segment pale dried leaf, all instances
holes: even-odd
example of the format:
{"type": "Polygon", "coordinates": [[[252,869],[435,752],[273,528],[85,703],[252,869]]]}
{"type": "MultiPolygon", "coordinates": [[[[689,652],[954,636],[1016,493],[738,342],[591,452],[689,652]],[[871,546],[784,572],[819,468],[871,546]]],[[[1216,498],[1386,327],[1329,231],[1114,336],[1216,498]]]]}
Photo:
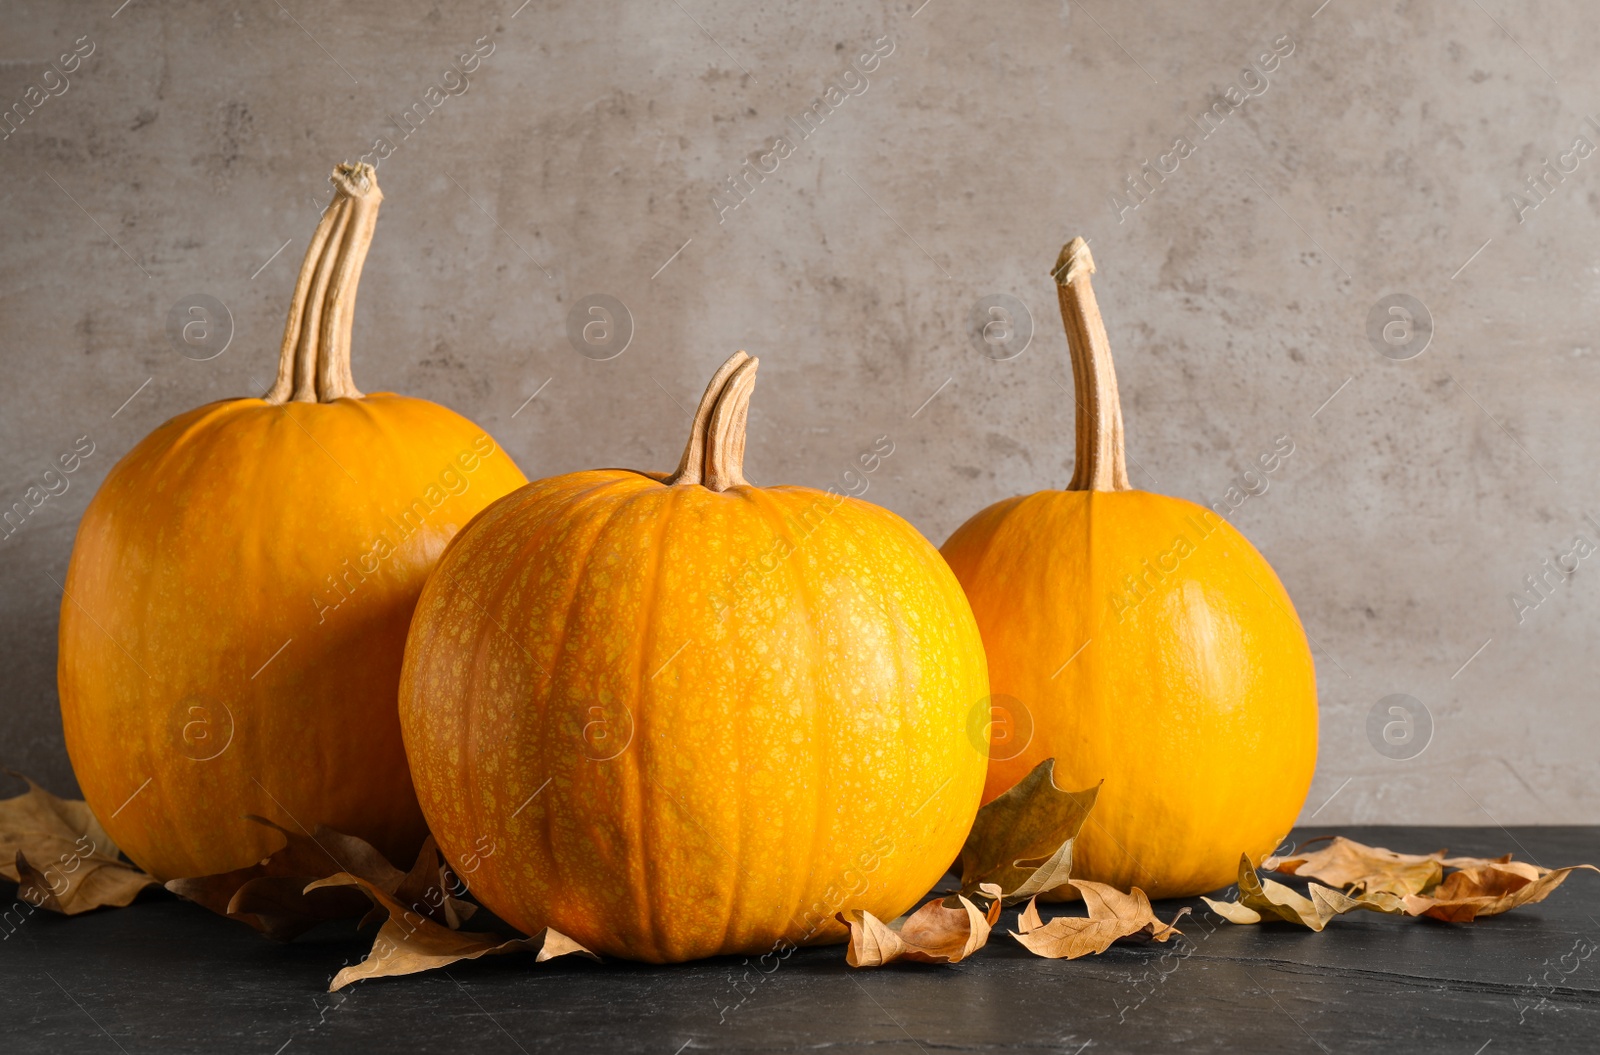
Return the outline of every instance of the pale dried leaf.
{"type": "Polygon", "coordinates": [[[66,915],[74,915],[100,907],[124,907],[131,903],[143,889],[160,884],[155,878],[118,862],[89,857],[80,858],[70,855],[41,871],[31,866],[23,850],[17,850],[14,863],[19,879],[17,897],[31,904],[66,915]]]}
{"type": "Polygon", "coordinates": [[[1405,896],[1390,891],[1376,890],[1352,895],[1361,908],[1387,914],[1406,915],[1405,896]]]}
{"type": "Polygon", "coordinates": [[[146,887],[159,882],[122,859],[117,848],[83,801],[59,799],[23,776],[29,787],[23,795],[0,801],[0,875],[19,884],[18,897],[38,907],[70,916],[102,906],[126,906],[146,887]]]}
{"type": "Polygon", "coordinates": [[[1041,894],[1064,890],[1070,877],[1073,844],[1094,803],[1098,787],[1070,793],[1059,788],[1053,782],[1053,758],[1040,763],[1021,782],[980,809],[961,853],[962,893],[972,896],[984,882],[1000,886],[1004,903],[1013,904],[1041,894]]]}
{"type": "Polygon", "coordinates": [[[1444,857],[1441,863],[1448,868],[1459,869],[1473,868],[1491,865],[1501,865],[1512,863],[1513,854],[1508,853],[1495,858],[1469,857],[1444,857]]]}
{"type": "Polygon", "coordinates": [[[1586,864],[1550,870],[1526,863],[1509,861],[1488,864],[1453,872],[1429,895],[1412,895],[1404,899],[1405,910],[1412,915],[1423,915],[1448,922],[1471,922],[1478,917],[1497,915],[1522,905],[1541,902],[1574,871],[1580,869],[1599,871],[1595,866],[1586,864]]]}
{"type": "Polygon", "coordinates": [[[847,949],[847,963],[854,968],[877,967],[892,962],[907,954],[908,947],[896,931],[866,910],[852,909],[837,913],[836,917],[849,928],[849,943],[847,949]]]}
{"type": "Polygon", "coordinates": [[[951,899],[929,901],[895,926],[884,923],[865,910],[848,910],[835,916],[848,927],[850,935],[846,963],[855,968],[877,967],[899,960],[939,964],[959,962],[984,946],[1001,911],[1000,888],[992,884],[981,884],[980,890],[990,903],[986,912],[964,896],[956,895],[954,906],[948,903],[951,899]]]}
{"type": "Polygon", "coordinates": [[[1307,896],[1273,880],[1260,878],[1246,855],[1241,855],[1238,880],[1239,898],[1233,905],[1205,899],[1212,908],[1232,922],[1250,925],[1271,918],[1301,925],[1320,932],[1334,916],[1357,909],[1393,913],[1396,909],[1395,896],[1385,892],[1372,896],[1352,896],[1316,883],[1309,884],[1307,896]]]}
{"type": "Polygon", "coordinates": [[[522,951],[537,951],[536,963],[574,953],[598,961],[599,957],[567,936],[549,928],[530,938],[509,938],[501,934],[456,931],[413,910],[384,888],[351,873],[341,873],[310,883],[306,892],[334,888],[358,888],[389,914],[374,941],[373,949],[362,963],[344,968],[334,978],[328,991],[336,991],[358,980],[409,975],[443,967],[464,960],[522,951]]]}
{"type": "Polygon", "coordinates": [[[1181,933],[1173,924],[1190,910],[1181,909],[1170,924],[1156,918],[1146,894],[1136,887],[1126,894],[1107,885],[1079,879],[1070,884],[1081,894],[1088,911],[1088,917],[1062,916],[1041,925],[1035,906],[1031,903],[1020,921],[1025,929],[1012,935],[1035,955],[1055,959],[1072,959],[1103,952],[1119,939],[1144,933],[1157,941],[1164,942],[1181,933]]]}
{"type": "Polygon", "coordinates": [[[1018,932],[1026,934],[1043,926],[1043,922],[1037,909],[1037,898],[1031,898],[1024,909],[1019,913],[1018,924],[1018,932]]]}
{"type": "Polygon", "coordinates": [[[1431,889],[1441,881],[1446,863],[1443,850],[1427,855],[1402,854],[1380,847],[1368,846],[1340,836],[1333,836],[1325,847],[1308,853],[1304,849],[1319,839],[1303,844],[1294,854],[1265,862],[1262,870],[1274,869],[1290,874],[1317,879],[1334,887],[1371,893],[1385,892],[1401,896],[1420,893],[1431,889]]]}
{"type": "Polygon", "coordinates": [[[1228,921],[1236,924],[1247,925],[1260,923],[1262,919],[1261,914],[1236,901],[1232,902],[1217,901],[1208,897],[1201,897],[1211,908],[1211,909],[1228,921]]]}

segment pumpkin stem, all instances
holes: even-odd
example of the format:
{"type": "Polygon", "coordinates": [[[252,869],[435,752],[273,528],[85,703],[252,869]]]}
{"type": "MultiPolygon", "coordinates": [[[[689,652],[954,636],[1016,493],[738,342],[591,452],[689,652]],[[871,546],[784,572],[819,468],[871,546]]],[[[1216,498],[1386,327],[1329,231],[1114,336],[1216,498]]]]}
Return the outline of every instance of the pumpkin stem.
{"type": "Polygon", "coordinates": [[[1126,470],[1122,413],[1109,341],[1089,277],[1096,270],[1085,240],[1078,236],[1062,249],[1052,273],[1057,282],[1060,307],[1070,349],[1076,398],[1076,456],[1074,474],[1067,490],[1115,491],[1132,489],[1126,470]]]}
{"type": "Polygon", "coordinates": [[[263,398],[269,403],[302,402],[331,402],[340,398],[361,398],[362,392],[355,387],[350,367],[353,312],[361,270],[372,239],[382,195],[372,165],[347,163],[338,165],[330,178],[336,195],[323,214],[302,264],[283,338],[276,384],[263,398]]]}
{"type": "Polygon", "coordinates": [[[690,436],[677,470],[663,481],[668,485],[701,485],[718,492],[749,484],[742,472],[748,410],[759,361],[739,350],[723,364],[710,381],[694,416],[690,436]]]}

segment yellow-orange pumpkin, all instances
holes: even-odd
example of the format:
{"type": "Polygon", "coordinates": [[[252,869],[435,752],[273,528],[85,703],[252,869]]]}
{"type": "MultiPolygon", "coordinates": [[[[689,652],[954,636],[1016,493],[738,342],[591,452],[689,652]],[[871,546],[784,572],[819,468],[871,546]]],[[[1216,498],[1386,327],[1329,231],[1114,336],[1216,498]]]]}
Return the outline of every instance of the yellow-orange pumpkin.
{"type": "Polygon", "coordinates": [[[1054,271],[1071,350],[1077,397],[1077,461],[1071,487],[1007,499],[978,513],[953,534],[941,550],[968,593],[987,648],[993,690],[1001,708],[984,801],[1006,791],[1045,758],[1056,758],[1056,783],[1071,789],[1104,783],[1074,853],[1074,876],[1170,898],[1212,890],[1234,881],[1241,852],[1259,863],[1289,830],[1306,796],[1315,766],[1318,714],[1313,660],[1292,602],[1269,565],[1241,534],[1211,510],[1187,501],[1132,489],[1125,470],[1121,413],[1107,338],[1089,281],[1094,264],[1081,238],[1065,247],[1054,271]]]}
{"type": "Polygon", "coordinates": [[[936,549],[896,515],[860,500],[800,487],[754,488],[742,476],[745,418],[758,361],[738,352],[705,391],[678,472],[586,471],[534,482],[489,507],[451,543],[417,605],[401,684],[401,721],[419,799],[441,848],[478,899],[527,933],[550,925],[596,951],[653,962],[768,951],[842,937],[834,912],[852,906],[892,919],[928,890],[955,857],[975,816],[987,761],[986,742],[967,733],[968,716],[987,695],[984,655],[968,604],[936,549]]]}
{"type": "Polygon", "coordinates": [[[370,165],[335,170],[336,196],[321,220],[301,271],[281,351],[277,382],[267,396],[215,402],[176,417],[145,438],[113,468],[81,520],[67,576],[61,613],[58,679],[67,746],[82,792],[111,837],[139,865],[163,880],[216,873],[254,862],[275,847],[274,833],[244,818],[252,813],[307,832],[319,823],[368,839],[394,860],[409,864],[427,832],[408,777],[395,699],[406,633],[423,582],[449,538],[484,506],[527,480],[480,427],[435,403],[384,393],[362,396],[349,369],[351,311],[381,197],[370,165]]]}

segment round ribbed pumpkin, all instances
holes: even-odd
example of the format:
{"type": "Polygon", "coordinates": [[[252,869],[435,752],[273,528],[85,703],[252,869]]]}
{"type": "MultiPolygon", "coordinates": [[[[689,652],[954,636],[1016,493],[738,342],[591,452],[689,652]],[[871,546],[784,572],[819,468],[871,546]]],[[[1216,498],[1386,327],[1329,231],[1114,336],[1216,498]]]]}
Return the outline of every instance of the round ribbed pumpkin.
{"type": "Polygon", "coordinates": [[[1088,278],[1095,266],[1079,238],[1064,249],[1054,271],[1069,339],[1077,397],[1077,459],[1071,487],[1007,499],[976,514],[951,536],[941,550],[967,592],[986,643],[995,700],[1011,698],[992,726],[1010,739],[993,750],[984,801],[1007,791],[1043,759],[1055,758],[1055,780],[1066,789],[1101,785],[1094,809],[1075,846],[1073,875],[1161,897],[1188,896],[1234,882],[1241,853],[1258,863],[1285,837],[1305,799],[1315,766],[1318,714],[1313,659],[1292,602],[1268,563],[1238,531],[1211,510],[1187,501],[1131,489],[1125,466],[1121,412],[1108,342],[1088,278]]]}
{"type": "Polygon", "coordinates": [[[850,497],[801,487],[754,487],[741,475],[746,413],[758,361],[740,352],[721,368],[704,394],[677,472],[587,471],[534,482],[491,505],[451,543],[417,605],[401,685],[401,723],[419,799],[441,849],[481,903],[529,934],[549,925],[596,951],[654,963],[771,950],[843,937],[834,913],[848,906],[892,920],[932,886],[959,852],[979,804],[988,746],[967,733],[968,716],[988,692],[982,642],[961,589],[933,546],[894,513],[850,497]]]}
{"type": "Polygon", "coordinates": [[[370,165],[335,170],[336,196],[321,220],[299,277],[281,351],[277,382],[267,396],[213,402],[165,422],[116,464],[85,512],[69,564],[61,613],[58,678],[66,744],[83,794],[114,842],[142,867],[162,879],[207,875],[254,863],[275,847],[281,837],[245,817],[252,813],[305,832],[320,823],[369,840],[393,860],[410,863],[427,832],[409,780],[396,711],[397,686],[410,615],[430,569],[452,535],[480,509],[527,480],[480,427],[435,403],[384,393],[365,396],[354,387],[349,366],[351,311],[381,197],[370,165]]]}

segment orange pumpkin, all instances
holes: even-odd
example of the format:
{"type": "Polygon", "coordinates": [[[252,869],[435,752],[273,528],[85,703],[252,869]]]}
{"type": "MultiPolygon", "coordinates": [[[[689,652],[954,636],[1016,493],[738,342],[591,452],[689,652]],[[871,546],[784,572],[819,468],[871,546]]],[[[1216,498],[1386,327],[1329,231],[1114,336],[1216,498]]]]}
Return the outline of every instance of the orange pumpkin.
{"type": "Polygon", "coordinates": [[[932,545],[896,515],[863,501],[801,487],[755,488],[742,475],[746,412],[758,362],[740,352],[719,370],[705,393],[677,472],[587,471],[534,482],[489,507],[451,543],[417,605],[401,685],[401,721],[419,799],[441,848],[478,900],[527,933],[549,925],[599,952],[656,963],[728,953],[763,953],[844,936],[834,912],[853,906],[893,919],[933,885],[955,857],[976,813],[988,747],[967,734],[967,718],[988,693],[982,642],[959,586],[932,545]]]}
{"type": "Polygon", "coordinates": [[[1107,337],[1088,279],[1095,265],[1079,238],[1064,249],[1054,272],[1069,340],[1078,401],[1076,467],[1069,489],[1009,498],[976,514],[950,537],[941,550],[966,590],[983,634],[996,701],[1005,701],[984,795],[986,802],[1011,787],[1043,759],[1056,758],[1056,783],[1072,789],[1104,783],[1074,853],[1074,876],[1170,898],[1212,890],[1234,881],[1241,852],[1258,864],[1290,829],[1307,794],[1316,758],[1318,712],[1313,659],[1292,602],[1269,565],[1241,534],[1211,510],[1183,500],[1132,489],[1125,469],[1121,412],[1107,337]]]}
{"type": "Polygon", "coordinates": [[[385,393],[363,396],[353,385],[349,363],[351,317],[357,284],[382,197],[369,165],[336,169],[336,197],[324,214],[302,266],[281,350],[277,382],[266,397],[225,400],[197,408],[161,425],[114,466],[82,518],[69,567],[61,612],[58,681],[67,747],[83,794],[113,840],[139,865],[162,879],[217,873],[257,861],[276,845],[272,832],[244,818],[254,813],[309,832],[318,822],[367,839],[395,861],[410,862],[427,833],[408,775],[395,707],[407,625],[425,578],[452,535],[478,511],[527,479],[480,427],[435,403],[385,393]]]}

